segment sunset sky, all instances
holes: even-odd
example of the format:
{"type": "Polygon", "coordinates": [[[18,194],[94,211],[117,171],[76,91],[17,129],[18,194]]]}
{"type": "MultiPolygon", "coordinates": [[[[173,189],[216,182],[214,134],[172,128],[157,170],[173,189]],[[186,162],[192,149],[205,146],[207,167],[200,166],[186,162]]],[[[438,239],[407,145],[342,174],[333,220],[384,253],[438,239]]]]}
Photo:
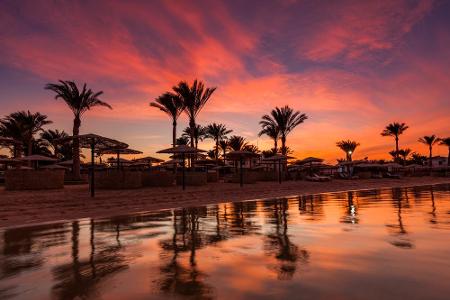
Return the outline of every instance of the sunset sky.
{"type": "MultiPolygon", "coordinates": [[[[60,79],[71,80],[105,92],[102,99],[114,106],[112,111],[101,108],[88,112],[83,119],[81,131],[115,138],[151,155],[171,144],[171,122],[165,114],[149,106],[149,102],[182,80],[199,79],[218,89],[197,119],[201,126],[211,122],[223,123],[262,149],[271,148],[270,139],[257,137],[260,117],[276,106],[288,105],[307,114],[309,119],[288,136],[288,145],[297,157],[316,156],[331,162],[345,156],[334,144],[340,139],[353,139],[361,143],[353,158],[389,158],[388,151],[394,148],[393,139],[380,136],[384,126],[393,121],[406,122],[410,127],[400,139],[400,146],[426,154],[426,147],[417,143],[419,136],[427,135],[450,136],[450,1],[240,1],[30,1],[2,0],[0,4],[0,117],[18,110],[40,111],[55,122],[49,127],[72,131],[72,115],[63,102],[54,100],[52,92],[44,90],[44,84],[60,79]]],[[[182,114],[178,132],[187,126],[187,118],[182,114]]],[[[447,155],[446,147],[436,146],[435,154],[447,155]]],[[[207,141],[199,146],[208,150],[213,142],[207,141]]]]}

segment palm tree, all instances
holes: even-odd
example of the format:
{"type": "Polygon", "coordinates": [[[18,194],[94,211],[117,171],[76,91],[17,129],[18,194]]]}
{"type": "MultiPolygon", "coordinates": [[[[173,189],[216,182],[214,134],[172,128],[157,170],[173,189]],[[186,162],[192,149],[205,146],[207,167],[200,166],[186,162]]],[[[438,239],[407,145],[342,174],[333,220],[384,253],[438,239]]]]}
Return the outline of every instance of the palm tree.
{"type": "Polygon", "coordinates": [[[167,92],[160,96],[150,103],[150,106],[155,107],[166,113],[172,120],[173,129],[172,138],[172,143],[175,148],[176,144],[176,133],[177,121],[184,108],[183,102],[179,96],[173,93],[167,92]]]}
{"type": "Polygon", "coordinates": [[[406,163],[411,152],[411,149],[407,148],[403,149],[401,149],[398,151],[398,155],[401,156],[401,157],[403,161],[403,165],[406,165],[406,163]]]}
{"type": "Polygon", "coordinates": [[[271,115],[264,115],[260,121],[260,125],[264,128],[270,126],[275,126],[278,128],[281,140],[281,152],[284,156],[286,153],[286,138],[289,133],[297,126],[305,121],[308,117],[304,113],[300,113],[300,111],[295,111],[287,105],[281,108],[277,107],[271,111],[271,115]]]}
{"type": "Polygon", "coordinates": [[[360,144],[355,141],[347,140],[343,140],[336,143],[337,147],[338,147],[346,153],[347,162],[348,161],[352,161],[352,154],[353,154],[355,150],[360,144]]]}
{"type": "Polygon", "coordinates": [[[262,135],[266,135],[272,139],[273,139],[274,143],[274,150],[276,154],[278,151],[278,140],[280,136],[280,133],[279,128],[277,125],[277,124],[271,122],[263,126],[263,129],[259,132],[258,136],[261,137],[262,135]]]}
{"type": "Polygon", "coordinates": [[[391,136],[395,138],[396,148],[395,150],[396,152],[395,158],[398,159],[399,143],[399,137],[403,132],[409,128],[405,123],[399,123],[395,122],[386,126],[384,130],[381,134],[383,136],[391,136]]]}
{"type": "Polygon", "coordinates": [[[412,153],[411,154],[411,159],[413,163],[420,165],[424,165],[427,159],[428,158],[424,155],[419,154],[421,153],[414,152],[412,153]]]}
{"type": "MultiPolygon", "coordinates": [[[[194,128],[194,132],[193,136],[194,140],[194,147],[197,148],[198,148],[198,142],[203,140],[206,136],[206,128],[200,125],[196,125],[194,128]]],[[[190,127],[186,127],[183,131],[183,132],[182,136],[186,138],[191,138],[191,129],[190,127]]],[[[192,145],[192,140],[191,143],[192,145]]]]}
{"type": "Polygon", "coordinates": [[[448,148],[448,159],[447,164],[450,168],[450,137],[446,137],[448,138],[444,138],[440,139],[440,145],[447,146],[448,148]]]}
{"type": "Polygon", "coordinates": [[[437,135],[432,135],[430,136],[424,136],[420,138],[419,139],[418,141],[428,146],[429,148],[429,167],[432,167],[432,151],[433,145],[437,143],[440,139],[435,136],[437,135]]]}
{"type": "Polygon", "coordinates": [[[34,113],[30,113],[30,111],[18,111],[11,114],[0,120],[0,131],[3,136],[13,138],[19,140],[23,142],[23,146],[26,151],[27,155],[32,155],[33,151],[33,147],[34,135],[40,131],[42,131],[44,126],[53,122],[47,119],[47,116],[42,114],[38,112],[34,113]]]}
{"type": "Polygon", "coordinates": [[[247,144],[245,137],[233,135],[228,140],[228,147],[234,151],[238,151],[243,150],[243,149],[247,144]]]}
{"type": "Polygon", "coordinates": [[[233,131],[232,130],[228,130],[224,124],[219,124],[213,123],[206,126],[206,136],[204,137],[212,139],[215,141],[215,158],[218,162],[219,156],[219,142],[222,140],[226,139],[228,134],[229,134],[233,131]]]}
{"type": "MultiPolygon", "coordinates": [[[[45,89],[50,90],[56,93],[55,99],[62,99],[68,106],[74,115],[73,128],[73,136],[78,136],[80,130],[82,117],[85,112],[97,106],[102,106],[111,109],[113,108],[107,103],[100,100],[99,98],[103,93],[102,91],[94,92],[90,89],[87,88],[85,83],[81,91],[78,88],[75,82],[59,80],[59,83],[53,84],[50,83],[45,86],[45,89]]],[[[80,179],[80,146],[78,138],[74,138],[72,143],[73,161],[73,174],[75,179],[80,179]]]]}
{"type": "Polygon", "coordinates": [[[229,148],[229,144],[228,140],[222,140],[219,142],[219,146],[222,151],[222,156],[224,161],[225,161],[226,153],[229,148]]]}
{"type": "Polygon", "coordinates": [[[184,110],[189,119],[189,123],[191,142],[191,147],[194,147],[194,133],[196,126],[196,118],[201,110],[210,98],[216,89],[215,87],[211,88],[205,88],[204,83],[200,81],[195,80],[191,87],[186,81],[181,81],[178,85],[173,87],[173,89],[180,98],[183,100],[184,110]]]}
{"type": "Polygon", "coordinates": [[[176,139],[176,145],[188,145],[189,143],[189,138],[185,137],[186,136],[182,136],[176,139]]]}
{"type": "Polygon", "coordinates": [[[242,149],[242,150],[251,152],[255,154],[257,154],[261,152],[258,148],[258,147],[252,144],[246,144],[242,149]]]}
{"type": "Polygon", "coordinates": [[[50,130],[44,130],[41,134],[41,139],[47,141],[52,148],[54,153],[55,154],[53,154],[56,158],[60,152],[60,148],[62,147],[62,144],[58,141],[64,138],[68,137],[68,135],[64,130],[60,131],[58,129],[54,130],[48,129],[50,130]]]}

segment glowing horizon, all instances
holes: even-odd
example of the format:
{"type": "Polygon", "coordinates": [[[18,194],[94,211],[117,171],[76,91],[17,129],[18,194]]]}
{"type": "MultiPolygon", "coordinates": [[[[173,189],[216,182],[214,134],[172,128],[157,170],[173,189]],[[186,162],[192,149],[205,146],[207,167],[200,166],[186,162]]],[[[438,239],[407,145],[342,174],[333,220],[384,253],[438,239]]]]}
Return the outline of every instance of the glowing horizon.
{"type": "MultiPolygon", "coordinates": [[[[171,143],[171,121],[162,112],[149,106],[149,102],[182,80],[191,82],[196,78],[218,88],[199,116],[197,122],[202,125],[214,122],[222,123],[263,150],[272,147],[272,141],[267,137],[258,138],[260,117],[276,106],[288,105],[308,115],[309,119],[288,135],[287,144],[298,158],[314,156],[333,162],[345,155],[334,143],[349,138],[362,144],[354,153],[354,160],[366,157],[370,159],[390,158],[388,152],[394,148],[394,140],[380,135],[386,124],[396,121],[407,123],[410,127],[400,138],[400,147],[427,154],[427,148],[416,141],[423,135],[450,136],[450,56],[448,50],[450,43],[450,3],[427,1],[341,1],[325,5],[315,2],[284,0],[280,1],[198,1],[195,5],[180,1],[141,2],[101,1],[80,3],[66,2],[55,5],[50,1],[1,1],[0,6],[0,35],[2,42],[0,53],[0,117],[18,110],[40,111],[55,122],[46,128],[72,131],[72,115],[63,102],[54,100],[52,92],[44,90],[45,84],[59,80],[73,80],[80,84],[87,83],[92,90],[106,92],[101,99],[113,105],[113,111],[97,107],[83,117],[81,133],[91,132],[121,140],[151,156],[171,143]]],[[[447,147],[435,146],[434,155],[447,156],[447,147]]],[[[188,125],[184,113],[179,120],[178,134],[188,125]]],[[[200,142],[199,148],[211,149],[212,141],[200,142]]]]}

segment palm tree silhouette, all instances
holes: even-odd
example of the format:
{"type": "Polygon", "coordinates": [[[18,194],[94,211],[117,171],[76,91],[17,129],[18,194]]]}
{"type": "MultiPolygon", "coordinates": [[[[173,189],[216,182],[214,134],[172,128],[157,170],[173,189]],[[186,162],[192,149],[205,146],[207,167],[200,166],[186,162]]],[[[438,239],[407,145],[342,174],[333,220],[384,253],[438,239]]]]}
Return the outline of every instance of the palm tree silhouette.
{"type": "Polygon", "coordinates": [[[355,141],[347,140],[343,140],[336,143],[337,147],[338,147],[346,153],[347,162],[348,161],[352,161],[352,154],[353,154],[355,150],[360,144],[355,141]]]}
{"type": "Polygon", "coordinates": [[[265,135],[273,139],[274,143],[274,152],[277,153],[278,151],[278,140],[280,136],[280,132],[278,126],[274,123],[271,122],[263,126],[263,129],[259,132],[258,136],[260,137],[263,135],[265,135]]]}
{"type": "Polygon", "coordinates": [[[150,103],[150,106],[155,107],[166,113],[172,120],[173,129],[172,138],[172,143],[175,148],[176,144],[176,133],[177,121],[184,108],[184,104],[179,95],[170,92],[166,92],[160,96],[150,103]]]}
{"type": "MultiPolygon", "coordinates": [[[[200,125],[196,125],[194,128],[193,136],[194,140],[194,147],[197,148],[198,148],[198,142],[203,140],[206,136],[206,128],[200,125]]],[[[182,136],[186,138],[191,138],[191,129],[190,127],[186,127],[183,131],[183,132],[182,136]]]]}
{"type": "Polygon", "coordinates": [[[450,166],[450,137],[446,137],[448,138],[444,138],[440,139],[440,145],[447,146],[448,148],[448,154],[447,165],[450,166]]]}
{"type": "Polygon", "coordinates": [[[410,155],[411,151],[411,149],[407,148],[403,149],[401,149],[398,151],[398,155],[402,158],[403,161],[403,165],[406,165],[407,160],[409,155],[410,155]]]}
{"type": "MultiPolygon", "coordinates": [[[[45,89],[50,90],[56,93],[55,99],[62,99],[68,106],[74,115],[73,128],[73,136],[78,136],[80,131],[82,115],[87,111],[97,106],[102,106],[111,109],[113,108],[107,103],[100,100],[99,98],[103,93],[102,91],[98,92],[94,92],[90,89],[87,88],[85,83],[81,91],[78,88],[75,82],[59,80],[59,83],[54,84],[50,83],[45,86],[45,89]]],[[[79,141],[76,137],[72,142],[73,162],[73,174],[75,179],[80,179],[80,148],[79,141]]]]}
{"type": "Polygon", "coordinates": [[[53,122],[47,119],[47,116],[42,114],[38,112],[34,113],[30,113],[30,111],[17,111],[19,112],[14,112],[0,120],[0,131],[3,136],[13,138],[22,141],[25,148],[28,156],[33,154],[33,149],[34,135],[40,131],[42,131],[44,126],[53,122]]]}
{"type": "Polygon", "coordinates": [[[216,89],[215,87],[211,88],[205,88],[204,83],[195,79],[191,87],[186,81],[182,81],[178,83],[178,85],[173,87],[173,89],[176,93],[182,99],[184,106],[184,110],[187,115],[189,119],[189,123],[191,142],[191,147],[194,147],[194,133],[196,126],[196,118],[201,110],[210,98],[216,89]]]}
{"type": "Polygon", "coordinates": [[[219,142],[219,146],[222,151],[222,156],[225,163],[225,159],[227,151],[229,148],[229,144],[228,140],[222,140],[219,142]]]}
{"type": "Polygon", "coordinates": [[[44,130],[41,134],[41,139],[46,140],[49,144],[53,150],[53,154],[56,158],[60,154],[60,150],[62,146],[59,140],[68,136],[68,134],[63,130],[61,131],[57,129],[55,130],[48,129],[50,130],[44,130]]]}
{"type": "Polygon", "coordinates": [[[300,113],[300,111],[295,111],[287,105],[281,108],[277,107],[272,110],[270,115],[266,115],[262,116],[262,121],[261,119],[260,124],[263,128],[270,126],[275,126],[278,128],[281,140],[281,152],[284,156],[286,153],[286,138],[289,133],[296,127],[300,124],[304,122],[308,117],[304,113],[300,113]]]}
{"type": "Polygon", "coordinates": [[[245,138],[241,136],[238,136],[234,135],[230,137],[228,141],[228,147],[234,151],[238,151],[243,150],[244,147],[247,146],[247,143],[245,138]]]}
{"type": "Polygon", "coordinates": [[[381,134],[383,136],[391,136],[395,138],[396,147],[395,152],[396,150],[396,159],[398,159],[399,143],[399,137],[403,132],[409,128],[405,123],[399,123],[395,122],[386,126],[384,130],[381,134]]]}
{"type": "Polygon", "coordinates": [[[212,139],[215,141],[215,158],[218,163],[219,157],[219,144],[221,140],[227,139],[227,135],[231,133],[233,131],[228,129],[227,130],[226,125],[222,124],[213,123],[208,125],[205,128],[206,132],[206,136],[204,137],[212,139]]]}
{"type": "Polygon", "coordinates": [[[435,136],[437,135],[432,135],[430,136],[424,136],[420,138],[419,139],[418,141],[428,146],[429,148],[429,161],[428,163],[430,168],[432,165],[432,149],[435,144],[441,140],[435,136]]]}

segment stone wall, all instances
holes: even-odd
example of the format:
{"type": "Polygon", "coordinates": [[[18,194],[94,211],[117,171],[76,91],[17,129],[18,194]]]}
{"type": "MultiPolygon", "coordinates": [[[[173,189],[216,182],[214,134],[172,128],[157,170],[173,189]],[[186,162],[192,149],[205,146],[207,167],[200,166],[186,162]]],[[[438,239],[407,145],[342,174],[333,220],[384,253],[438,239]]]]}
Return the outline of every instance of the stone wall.
{"type": "Polygon", "coordinates": [[[143,186],[156,187],[161,187],[170,186],[174,185],[175,178],[175,174],[169,172],[151,171],[146,171],[142,172],[142,184],[143,186]]]}
{"type": "Polygon", "coordinates": [[[133,189],[142,187],[142,176],[140,171],[122,170],[112,169],[102,171],[96,171],[94,179],[95,179],[95,188],[102,189],[133,189]]]}
{"type": "Polygon", "coordinates": [[[64,169],[46,169],[32,170],[14,169],[10,169],[5,172],[5,189],[10,190],[32,190],[55,189],[62,189],[64,186],[64,169]]]}
{"type": "MultiPolygon", "coordinates": [[[[207,183],[207,177],[206,172],[186,172],[185,175],[185,184],[191,186],[195,186],[206,185],[207,183]]],[[[182,174],[181,172],[177,174],[177,185],[182,185],[182,174]]]]}

